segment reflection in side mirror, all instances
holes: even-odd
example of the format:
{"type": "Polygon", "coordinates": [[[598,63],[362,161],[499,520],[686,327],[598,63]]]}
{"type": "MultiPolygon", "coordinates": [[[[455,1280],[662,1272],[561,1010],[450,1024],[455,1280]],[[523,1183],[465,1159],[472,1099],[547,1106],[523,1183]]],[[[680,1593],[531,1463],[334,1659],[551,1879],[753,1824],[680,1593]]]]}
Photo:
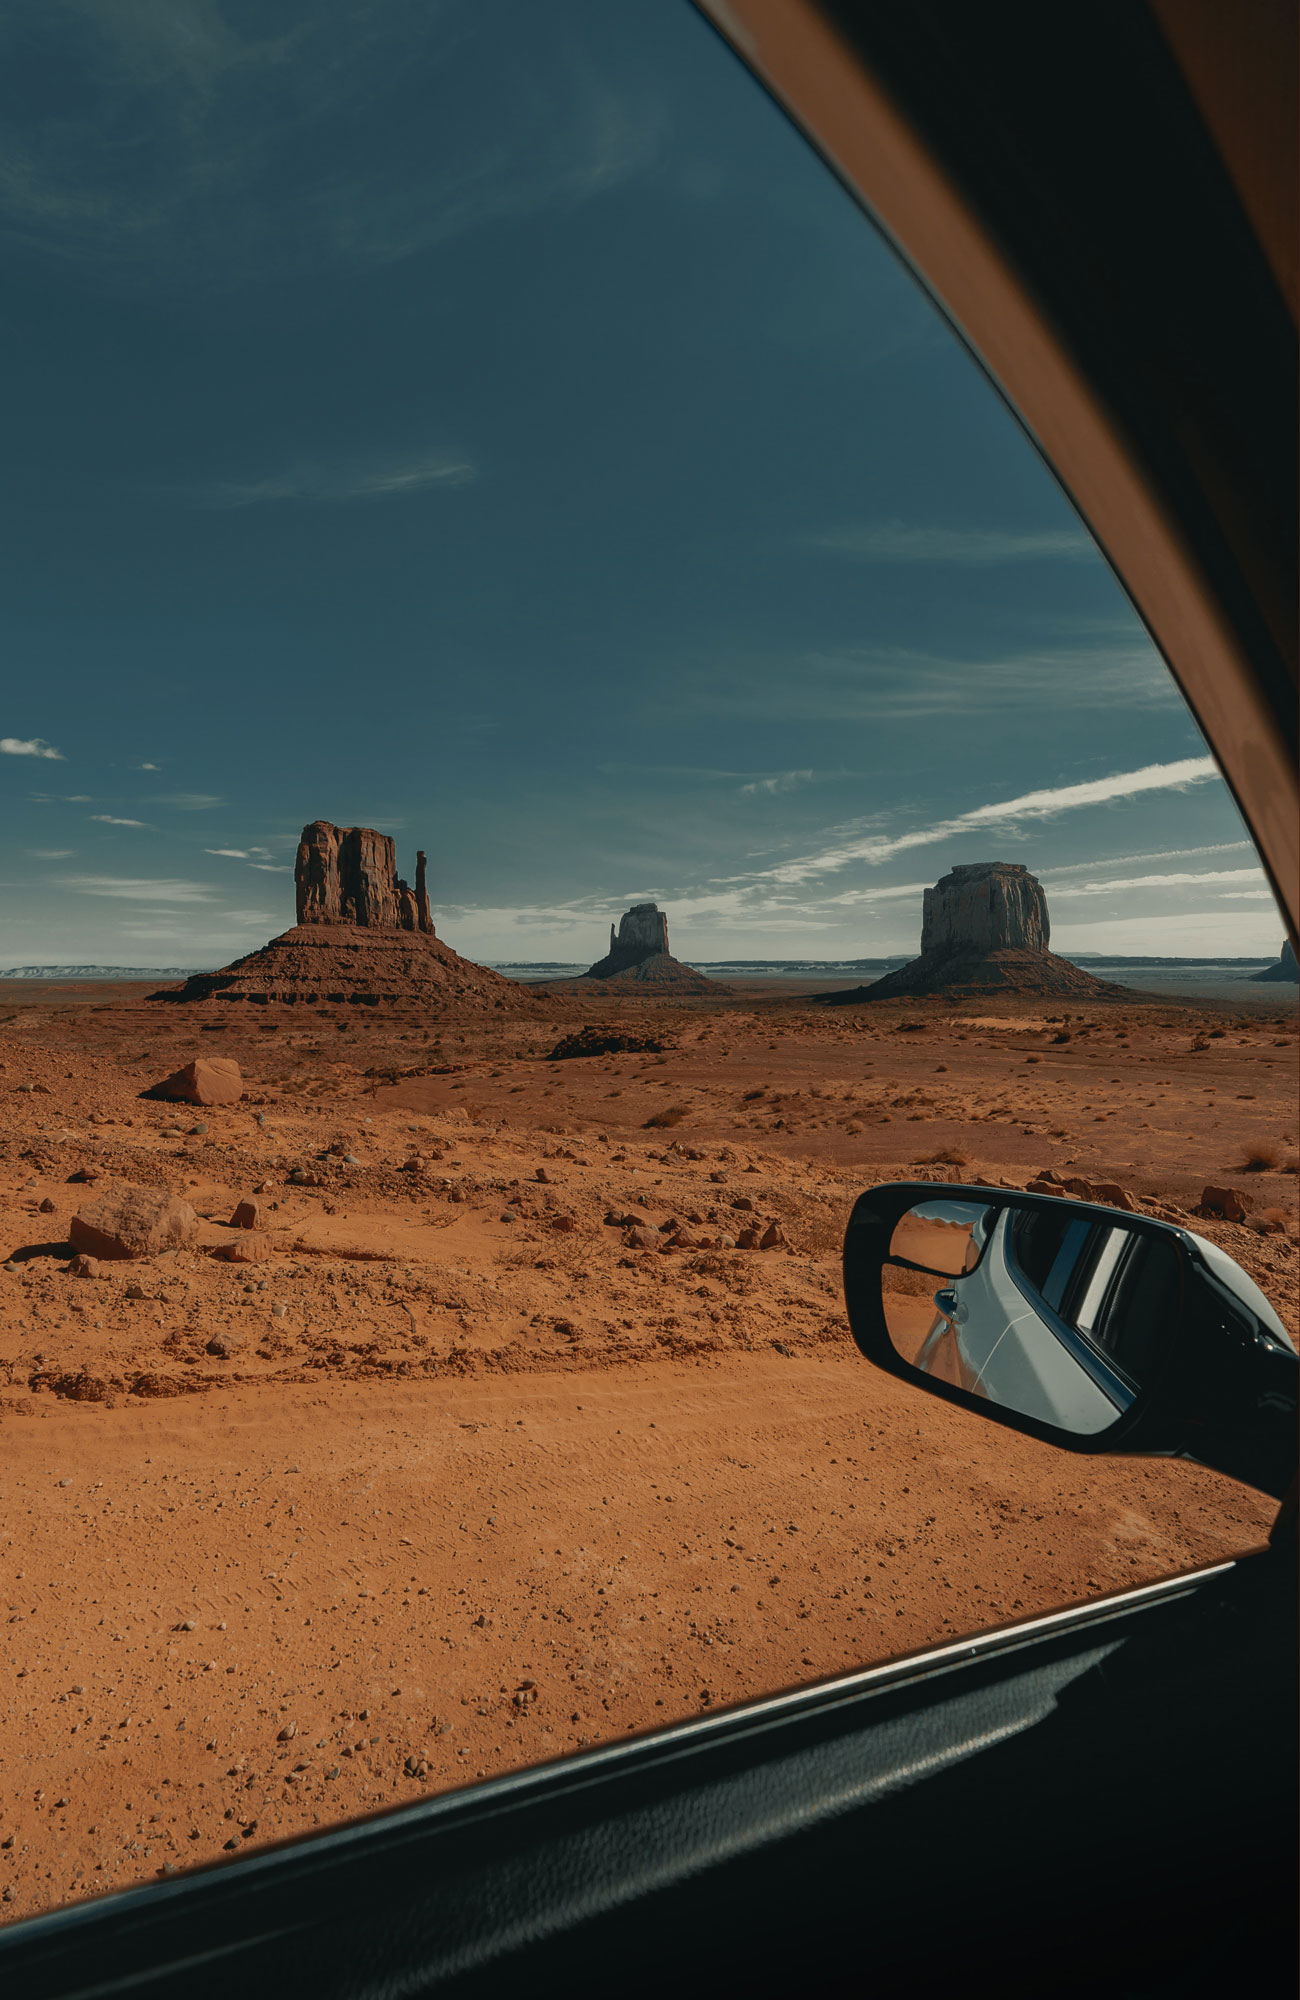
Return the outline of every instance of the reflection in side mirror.
{"type": "Polygon", "coordinates": [[[1295,1473],[1298,1361],[1279,1315],[1252,1279],[1217,1245],[1191,1232],[1148,1217],[1057,1197],[915,1183],[880,1186],[859,1197],[846,1234],[843,1272],[850,1323],[861,1350],[877,1364],[939,1395],[1022,1431],[1074,1450],[1189,1456],[1281,1497],[1295,1473]]]}
{"type": "Polygon", "coordinates": [[[930,1201],[908,1210],[893,1230],[890,1255],[950,1276],[950,1282],[918,1297],[912,1289],[920,1273],[888,1263],[883,1274],[885,1321],[898,1354],[918,1370],[1016,1412],[1082,1436],[1105,1431],[1130,1408],[1155,1351],[1163,1345],[1180,1292],[1178,1254],[1165,1238],[1137,1233],[1121,1216],[1059,1204],[1045,1210],[930,1201]]]}

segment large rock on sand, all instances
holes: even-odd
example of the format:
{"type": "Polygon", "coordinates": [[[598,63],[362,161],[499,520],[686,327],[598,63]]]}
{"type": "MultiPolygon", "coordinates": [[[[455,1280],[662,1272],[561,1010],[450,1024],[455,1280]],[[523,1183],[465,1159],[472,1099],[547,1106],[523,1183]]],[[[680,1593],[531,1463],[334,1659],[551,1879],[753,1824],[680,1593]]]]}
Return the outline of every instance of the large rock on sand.
{"type": "Polygon", "coordinates": [[[823,996],[828,1004],[939,994],[974,997],[999,993],[1081,998],[1126,997],[1125,989],[1101,981],[1049,950],[1050,926],[1046,897],[1039,881],[1021,864],[997,862],[957,866],[924,894],[920,956],[895,972],[854,991],[823,996]]]}
{"type": "Polygon", "coordinates": [[[198,1235],[198,1221],[193,1209],[177,1196],[127,1185],[111,1190],[76,1213],[69,1226],[69,1239],[75,1252],[107,1261],[149,1257],[165,1251],[193,1247],[198,1235]]]}
{"type": "Polygon", "coordinates": [[[152,1098],[204,1106],[211,1106],[238,1102],[243,1094],[244,1084],[238,1064],[231,1059],[213,1057],[196,1059],[156,1085],[146,1094],[152,1098]]]}

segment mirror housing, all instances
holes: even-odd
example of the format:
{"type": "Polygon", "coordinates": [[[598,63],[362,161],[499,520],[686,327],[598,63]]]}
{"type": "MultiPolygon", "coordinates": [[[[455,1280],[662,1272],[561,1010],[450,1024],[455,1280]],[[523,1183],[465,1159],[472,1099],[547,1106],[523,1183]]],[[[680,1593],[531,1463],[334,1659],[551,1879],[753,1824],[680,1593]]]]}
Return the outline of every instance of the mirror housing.
{"type": "Polygon", "coordinates": [[[1251,1279],[1220,1251],[1188,1230],[1141,1215],[1062,1198],[993,1187],[923,1183],[887,1183],[861,1194],[850,1217],[844,1244],[844,1294],[853,1337],[866,1358],[900,1378],[984,1417],[1070,1451],[1093,1453],[1187,1457],[1281,1499],[1297,1474],[1300,1359],[1251,1279]],[[1135,1238],[1159,1238],[1168,1272],[1170,1295],[1158,1326],[1151,1329],[1141,1383],[1133,1387],[1111,1423],[1082,1432],[1014,1408],[914,1364],[897,1347],[886,1317],[883,1277],[887,1268],[918,1274],[914,1282],[932,1298],[954,1300],[953,1271],[899,1252],[910,1240],[897,1231],[912,1210],[935,1203],[973,1204],[994,1221],[1005,1211],[1092,1219],[1135,1238]]]}

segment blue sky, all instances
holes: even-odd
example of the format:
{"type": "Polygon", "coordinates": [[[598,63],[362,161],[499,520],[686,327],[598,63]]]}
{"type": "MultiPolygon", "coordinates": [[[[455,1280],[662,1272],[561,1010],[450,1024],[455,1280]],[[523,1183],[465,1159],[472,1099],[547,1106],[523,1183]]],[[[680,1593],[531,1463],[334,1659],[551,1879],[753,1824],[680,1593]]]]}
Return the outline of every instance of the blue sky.
{"type": "Polygon", "coordinates": [[[1065,950],[1275,953],[1280,921],[1233,807],[1157,655],[1053,480],[959,344],[852,205],[684,0],[328,4],[328,0],[52,0],[0,22],[0,312],[7,449],[3,474],[0,961],[209,964],[250,948],[292,922],[292,854],[305,819],[372,824],[394,833],[407,874],[424,845],[440,933],[472,957],[593,958],[627,902],[657,896],[684,956],[873,955],[916,945],[922,887],[959,861],[1015,858],[1042,875],[1065,950]]]}

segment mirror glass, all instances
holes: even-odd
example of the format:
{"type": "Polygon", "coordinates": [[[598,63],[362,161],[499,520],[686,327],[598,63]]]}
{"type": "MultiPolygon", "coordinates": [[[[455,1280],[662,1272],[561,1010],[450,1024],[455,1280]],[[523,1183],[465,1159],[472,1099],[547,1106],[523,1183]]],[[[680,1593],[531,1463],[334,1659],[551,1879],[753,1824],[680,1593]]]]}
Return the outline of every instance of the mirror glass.
{"type": "Polygon", "coordinates": [[[1074,1434],[1094,1434],[1108,1428],[1125,1412],[1142,1385],[1179,1297],[1179,1254],[1170,1240],[1135,1229],[1125,1216],[1062,1204],[1043,1207],[936,1200],[914,1206],[896,1225],[882,1279],[886,1323],[896,1351],[918,1370],[1074,1434]]]}

